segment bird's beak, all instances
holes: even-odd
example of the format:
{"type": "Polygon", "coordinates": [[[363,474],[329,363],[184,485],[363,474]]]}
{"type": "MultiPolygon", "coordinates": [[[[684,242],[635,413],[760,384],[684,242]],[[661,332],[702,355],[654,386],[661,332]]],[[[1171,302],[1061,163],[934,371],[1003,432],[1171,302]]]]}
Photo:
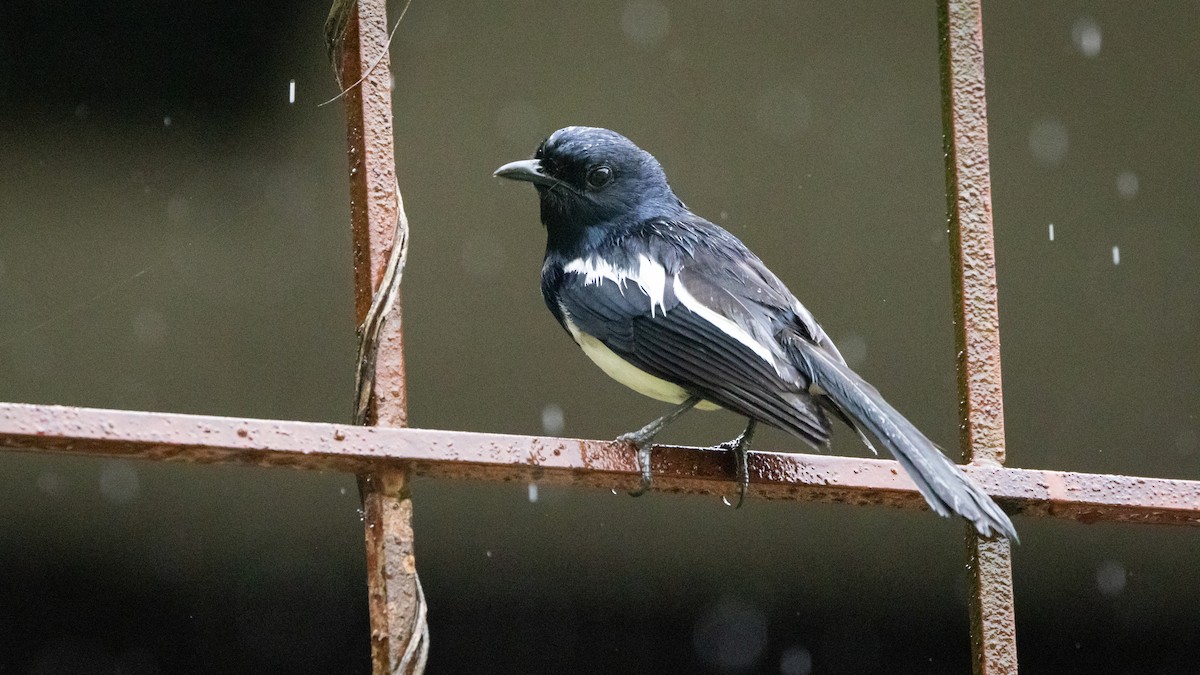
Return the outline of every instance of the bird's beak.
{"type": "Polygon", "coordinates": [[[552,186],[559,182],[544,172],[540,160],[533,159],[510,162],[494,171],[494,176],[515,180],[530,182],[539,185],[552,186]]]}

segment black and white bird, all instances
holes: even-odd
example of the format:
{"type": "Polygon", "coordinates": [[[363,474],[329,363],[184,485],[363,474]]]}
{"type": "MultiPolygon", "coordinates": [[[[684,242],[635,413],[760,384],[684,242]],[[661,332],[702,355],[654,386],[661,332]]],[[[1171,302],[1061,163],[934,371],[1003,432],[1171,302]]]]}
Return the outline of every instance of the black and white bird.
{"type": "Polygon", "coordinates": [[[586,355],[608,375],[643,395],[677,405],[670,413],[619,439],[637,445],[643,492],[650,484],[650,446],[657,432],[690,408],[730,410],[749,419],[744,434],[726,446],[735,452],[743,497],[748,480],[746,455],[758,421],[789,432],[817,448],[828,444],[831,430],[829,414],[850,425],[870,448],[872,438],[896,457],[936,514],[963,516],[984,536],[999,534],[1014,540],[1018,537],[1007,515],[933,443],[850,368],[815,319],[763,262],[732,234],[690,211],[672,190],[657,159],[621,135],[606,129],[574,126],[558,130],[542,143],[532,159],[509,163],[496,170],[495,176],[533,183],[539,195],[541,219],[548,233],[541,288],[548,308],[586,355]]]}

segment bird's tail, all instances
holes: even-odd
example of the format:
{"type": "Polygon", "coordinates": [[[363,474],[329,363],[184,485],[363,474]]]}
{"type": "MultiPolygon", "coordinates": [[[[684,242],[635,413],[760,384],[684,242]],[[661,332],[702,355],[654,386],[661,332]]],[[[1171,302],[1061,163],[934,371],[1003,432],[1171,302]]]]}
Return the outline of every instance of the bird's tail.
{"type": "Polygon", "coordinates": [[[910,422],[883,399],[880,393],[840,361],[806,340],[796,339],[790,346],[798,368],[811,375],[813,385],[821,390],[854,424],[870,433],[896,458],[911,478],[934,512],[945,517],[955,513],[970,521],[982,536],[1001,534],[1014,541],[1018,540],[1015,529],[1008,517],[989,496],[910,422]]]}

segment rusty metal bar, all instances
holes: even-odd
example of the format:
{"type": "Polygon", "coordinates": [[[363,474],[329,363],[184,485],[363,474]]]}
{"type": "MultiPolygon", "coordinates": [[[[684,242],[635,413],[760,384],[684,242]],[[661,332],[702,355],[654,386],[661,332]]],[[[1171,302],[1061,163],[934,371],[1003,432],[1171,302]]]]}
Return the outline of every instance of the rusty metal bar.
{"type": "MultiPolygon", "coordinates": [[[[548,483],[625,490],[638,486],[640,475],[630,446],[602,441],[204,416],[0,403],[0,449],[199,463],[221,463],[363,473],[408,467],[413,473],[437,477],[548,483]]],[[[1200,526],[1200,481],[1190,481],[969,465],[963,468],[996,500],[1015,514],[1091,523],[1104,521],[1200,526]]],[[[754,452],[750,453],[751,493],[760,498],[854,504],[874,504],[925,510],[926,504],[897,462],[882,459],[754,452]]],[[[655,490],[729,496],[735,492],[732,454],[710,449],[658,447],[654,454],[655,490]]]]}
{"type": "MultiPolygon", "coordinates": [[[[999,334],[987,128],[981,0],[940,0],[938,5],[947,197],[957,332],[961,443],[965,460],[973,464],[1002,465],[1005,453],[999,334]]],[[[992,675],[1017,673],[1016,636],[1012,584],[1010,543],[1005,539],[983,540],[969,529],[966,538],[972,591],[970,605],[974,673],[992,675]]]]}
{"type": "MultiPolygon", "coordinates": [[[[340,82],[345,88],[344,100],[347,122],[355,287],[355,305],[361,340],[370,343],[360,351],[359,380],[373,386],[368,399],[363,391],[361,417],[368,423],[382,426],[405,427],[407,422],[406,393],[399,302],[377,305],[392,310],[375,321],[367,321],[376,293],[398,293],[398,287],[381,289],[392,250],[403,251],[407,241],[407,226],[396,178],[391,103],[391,82],[385,0],[337,0],[327,23],[327,37],[340,82]]],[[[421,673],[428,648],[427,625],[424,621],[424,604],[413,553],[412,504],[406,473],[398,467],[369,466],[370,472],[359,474],[365,529],[373,673],[421,673]]]]}

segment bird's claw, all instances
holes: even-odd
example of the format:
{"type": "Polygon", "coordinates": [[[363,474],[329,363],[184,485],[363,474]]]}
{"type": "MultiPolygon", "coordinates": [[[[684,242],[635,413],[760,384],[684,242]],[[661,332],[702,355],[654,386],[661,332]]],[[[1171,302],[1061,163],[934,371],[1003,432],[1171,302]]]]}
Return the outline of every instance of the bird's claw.
{"type": "Polygon", "coordinates": [[[636,459],[641,475],[641,483],[639,488],[629,492],[630,496],[636,497],[644,494],[650,489],[652,482],[650,459],[652,445],[651,440],[636,432],[620,435],[616,440],[620,442],[633,443],[637,447],[636,459]]]}
{"type": "Polygon", "coordinates": [[[715,446],[716,448],[732,452],[735,460],[736,473],[739,489],[739,495],[735,508],[742,508],[749,486],[748,453],[754,435],[756,423],[752,420],[748,424],[745,430],[736,438],[715,446]]]}
{"type": "Polygon", "coordinates": [[[749,484],[748,460],[747,451],[743,446],[733,449],[737,466],[737,473],[739,485],[739,497],[734,509],[740,509],[743,505],[749,484]]]}

